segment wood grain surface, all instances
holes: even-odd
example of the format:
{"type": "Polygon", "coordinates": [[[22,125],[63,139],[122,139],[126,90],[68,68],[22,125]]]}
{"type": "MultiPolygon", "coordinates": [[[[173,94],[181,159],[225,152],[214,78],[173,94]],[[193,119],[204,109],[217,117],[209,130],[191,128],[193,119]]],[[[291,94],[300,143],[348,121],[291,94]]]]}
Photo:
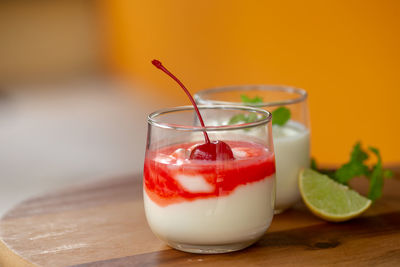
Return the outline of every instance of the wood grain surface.
{"type": "MultiPolygon", "coordinates": [[[[313,216],[301,203],[294,208],[280,215],[275,216],[271,227],[261,240],[251,247],[238,252],[216,255],[200,255],[181,252],[170,248],[152,234],[145,220],[143,206],[141,176],[115,178],[56,192],[22,202],[6,214],[0,222],[0,266],[133,266],[186,266],[190,264],[206,266],[236,266],[297,265],[383,265],[392,266],[400,264],[400,168],[395,168],[395,179],[388,180],[385,185],[384,197],[376,202],[363,216],[344,223],[328,223],[313,216]]],[[[359,190],[364,191],[368,188],[364,180],[360,179],[352,185],[359,190]]]]}

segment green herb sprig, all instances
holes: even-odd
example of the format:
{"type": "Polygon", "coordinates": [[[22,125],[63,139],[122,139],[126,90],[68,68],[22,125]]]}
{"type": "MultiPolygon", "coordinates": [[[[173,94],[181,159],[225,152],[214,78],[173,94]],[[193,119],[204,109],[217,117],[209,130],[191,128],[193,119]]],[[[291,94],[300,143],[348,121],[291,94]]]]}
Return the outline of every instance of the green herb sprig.
{"type": "Polygon", "coordinates": [[[285,107],[280,107],[273,111],[272,112],[272,125],[277,125],[282,126],[286,124],[289,120],[291,116],[291,113],[289,109],[285,107]]]}
{"type": "Polygon", "coordinates": [[[263,103],[263,98],[258,96],[256,96],[253,98],[251,98],[246,95],[242,94],[240,97],[242,102],[245,104],[256,104],[263,103]]]}
{"type": "MultiPolygon", "coordinates": [[[[280,107],[273,111],[272,112],[272,124],[282,126],[288,122],[291,116],[291,114],[290,110],[285,107],[280,107]]],[[[256,121],[258,119],[256,114],[250,113],[252,114],[246,115],[242,114],[238,114],[234,116],[229,120],[228,124],[249,123],[256,121]]],[[[258,96],[256,96],[252,98],[242,94],[240,97],[243,104],[251,106],[255,104],[263,103],[263,98],[258,96]]]]}
{"type": "Polygon", "coordinates": [[[382,159],[380,153],[378,149],[374,147],[369,147],[367,151],[363,150],[360,142],[357,142],[354,146],[352,151],[350,157],[349,161],[341,166],[340,168],[335,171],[332,170],[318,169],[315,159],[312,159],[311,168],[327,175],[332,179],[342,184],[347,185],[351,179],[362,176],[366,177],[369,181],[369,189],[367,197],[373,201],[374,201],[382,196],[382,191],[385,178],[390,178],[394,175],[391,170],[383,169],[382,163],[382,159]],[[368,166],[365,162],[369,157],[368,151],[377,158],[377,162],[373,166],[368,166]]]}

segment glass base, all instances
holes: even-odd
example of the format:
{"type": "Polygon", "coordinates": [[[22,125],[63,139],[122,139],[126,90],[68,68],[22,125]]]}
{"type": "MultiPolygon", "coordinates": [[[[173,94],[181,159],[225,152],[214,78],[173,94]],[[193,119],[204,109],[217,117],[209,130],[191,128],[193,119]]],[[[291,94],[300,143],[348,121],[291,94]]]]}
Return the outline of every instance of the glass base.
{"type": "Polygon", "coordinates": [[[258,240],[253,240],[251,241],[243,242],[231,244],[217,245],[199,245],[185,244],[172,242],[168,242],[168,245],[175,249],[186,252],[200,254],[218,254],[232,252],[236,251],[241,250],[251,245],[257,241],[258,240]]]}

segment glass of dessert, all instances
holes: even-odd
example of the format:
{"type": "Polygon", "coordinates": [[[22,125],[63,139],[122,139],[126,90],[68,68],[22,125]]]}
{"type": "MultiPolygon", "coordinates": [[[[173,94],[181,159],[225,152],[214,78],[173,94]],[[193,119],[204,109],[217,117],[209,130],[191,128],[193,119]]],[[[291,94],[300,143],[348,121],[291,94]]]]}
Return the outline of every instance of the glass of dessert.
{"type": "MultiPolygon", "coordinates": [[[[215,88],[199,91],[194,97],[197,103],[205,105],[238,105],[251,106],[265,109],[271,111],[272,115],[272,133],[274,141],[274,150],[276,154],[276,200],[275,213],[280,213],[297,203],[301,198],[298,186],[298,177],[300,169],[309,167],[310,163],[310,138],[309,121],[307,101],[307,94],[305,90],[286,86],[264,85],[246,85],[244,86],[232,86],[215,88]]],[[[229,125],[234,125],[238,123],[251,122],[252,119],[238,114],[236,117],[232,117],[221,123],[229,125]]],[[[255,135],[259,134],[255,131],[251,132],[255,135]]]]}
{"type": "Polygon", "coordinates": [[[197,106],[185,87],[156,60],[152,63],[175,79],[182,86],[194,105],[166,109],[154,112],[148,116],[148,134],[144,167],[144,180],[143,187],[145,212],[148,224],[155,235],[172,247],[183,251],[195,253],[223,253],[242,249],[252,244],[262,237],[270,225],[274,213],[275,191],[275,163],[272,137],[271,114],[266,110],[250,107],[226,106],[197,106]],[[229,118],[241,114],[255,118],[252,122],[233,125],[224,124],[229,118]]]}

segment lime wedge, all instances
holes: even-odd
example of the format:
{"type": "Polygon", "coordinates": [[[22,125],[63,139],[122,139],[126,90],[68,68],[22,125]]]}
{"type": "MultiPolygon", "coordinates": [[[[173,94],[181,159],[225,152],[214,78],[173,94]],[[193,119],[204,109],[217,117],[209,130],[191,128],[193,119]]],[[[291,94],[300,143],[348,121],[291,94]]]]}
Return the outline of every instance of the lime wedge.
{"type": "Polygon", "coordinates": [[[299,179],[299,186],[302,198],[306,205],[311,211],[314,214],[319,217],[328,221],[336,222],[345,221],[358,216],[370,207],[372,201],[362,196],[355,191],[350,189],[349,187],[336,182],[331,179],[327,176],[319,173],[310,169],[305,169],[300,172],[299,179]]]}

